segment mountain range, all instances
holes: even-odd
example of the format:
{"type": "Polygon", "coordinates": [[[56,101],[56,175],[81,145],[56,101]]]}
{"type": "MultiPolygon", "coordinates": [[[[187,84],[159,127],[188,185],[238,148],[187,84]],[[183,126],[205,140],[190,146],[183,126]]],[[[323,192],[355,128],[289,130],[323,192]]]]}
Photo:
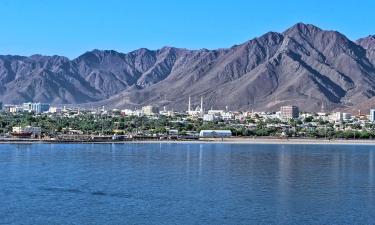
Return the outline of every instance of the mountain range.
{"type": "Polygon", "coordinates": [[[62,56],[50,56],[34,55],[29,57],[8,55],[0,55],[0,99],[3,103],[14,104],[31,101],[35,101],[56,104],[79,104],[85,106],[107,106],[111,108],[135,108],[144,105],[153,105],[164,106],[178,110],[186,110],[189,96],[194,104],[198,104],[202,96],[204,100],[204,107],[218,109],[228,107],[233,110],[248,110],[277,111],[281,105],[296,105],[303,111],[331,111],[359,107],[365,108],[375,101],[375,42],[375,36],[370,36],[353,41],[337,31],[327,31],[310,24],[298,23],[281,33],[270,32],[241,44],[227,48],[212,50],[202,49],[196,50],[168,47],[164,47],[158,50],[139,49],[125,54],[111,50],[95,50],[87,52],[72,60],[62,56]]]}

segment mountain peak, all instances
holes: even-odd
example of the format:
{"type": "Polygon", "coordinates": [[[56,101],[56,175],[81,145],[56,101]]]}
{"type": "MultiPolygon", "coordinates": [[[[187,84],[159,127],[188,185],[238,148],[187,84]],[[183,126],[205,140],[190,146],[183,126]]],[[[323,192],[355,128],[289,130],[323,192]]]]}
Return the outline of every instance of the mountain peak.
{"type": "MultiPolygon", "coordinates": [[[[191,50],[167,46],[156,50],[142,48],[126,53],[117,52],[112,50],[100,50],[96,49],[87,52],[75,59],[71,60],[61,57],[35,55],[30,57],[12,56],[0,56],[0,101],[8,103],[19,103],[25,101],[37,101],[55,103],[88,103],[120,108],[137,105],[157,104],[161,106],[167,106],[178,110],[185,109],[188,96],[203,96],[206,107],[224,108],[226,106],[240,110],[278,110],[281,105],[294,104],[306,111],[320,111],[323,105],[326,110],[348,106],[365,101],[375,95],[375,35],[361,39],[355,44],[339,32],[323,30],[311,24],[297,23],[282,33],[270,32],[231,48],[191,50]]],[[[194,97],[193,102],[200,100],[194,97]]]]}
{"type": "Polygon", "coordinates": [[[307,24],[300,22],[287,29],[284,33],[284,34],[288,34],[299,33],[306,34],[313,33],[317,32],[322,31],[319,27],[316,26],[311,24],[307,24]]]}
{"type": "Polygon", "coordinates": [[[371,50],[375,50],[375,35],[370,35],[364,38],[361,38],[356,41],[356,43],[363,47],[364,49],[371,50]]]}

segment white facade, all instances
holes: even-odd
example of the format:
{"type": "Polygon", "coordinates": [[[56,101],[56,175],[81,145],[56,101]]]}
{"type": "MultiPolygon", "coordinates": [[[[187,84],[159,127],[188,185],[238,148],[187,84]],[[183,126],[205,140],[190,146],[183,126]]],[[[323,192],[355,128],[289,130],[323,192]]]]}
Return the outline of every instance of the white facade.
{"type": "Polygon", "coordinates": [[[375,109],[370,109],[370,120],[371,122],[375,122],[375,109]]]}
{"type": "Polygon", "coordinates": [[[10,107],[9,110],[9,112],[14,113],[22,112],[23,111],[23,107],[19,106],[13,106],[15,107],[10,107]]]}
{"type": "Polygon", "coordinates": [[[143,114],[150,116],[151,115],[159,114],[159,108],[154,106],[149,105],[147,106],[142,107],[142,110],[143,114]]]}
{"type": "Polygon", "coordinates": [[[210,122],[215,121],[216,120],[216,116],[213,114],[204,114],[203,117],[203,121],[210,122]]]}
{"type": "Polygon", "coordinates": [[[332,113],[329,117],[330,122],[331,121],[338,122],[343,121],[343,113],[339,112],[334,112],[336,113],[332,113]]]}
{"type": "Polygon", "coordinates": [[[34,103],[30,102],[28,103],[24,103],[23,106],[23,110],[29,112],[39,113],[48,112],[50,107],[50,105],[45,103],[34,103]]]}
{"type": "Polygon", "coordinates": [[[58,107],[50,107],[49,112],[50,113],[61,113],[62,111],[62,109],[58,107]]]}
{"type": "Polygon", "coordinates": [[[134,111],[133,113],[133,110],[129,109],[123,109],[125,110],[121,110],[121,113],[125,115],[133,115],[134,111]]]}
{"type": "Polygon", "coordinates": [[[14,127],[12,128],[12,132],[16,133],[31,132],[32,134],[32,135],[36,136],[40,136],[41,134],[41,127],[36,127],[28,126],[24,127],[18,126],[19,127],[14,127]]]}
{"type": "Polygon", "coordinates": [[[196,107],[196,109],[194,110],[192,110],[191,102],[191,98],[189,95],[188,109],[187,114],[190,116],[203,116],[204,112],[203,107],[203,97],[201,97],[201,102],[200,106],[196,107]]]}
{"type": "Polygon", "coordinates": [[[230,112],[226,112],[222,114],[221,115],[222,119],[225,120],[230,120],[234,119],[234,114],[230,112]]]}
{"type": "Polygon", "coordinates": [[[224,112],[224,110],[208,110],[207,114],[214,115],[222,115],[224,112]]]}
{"type": "Polygon", "coordinates": [[[352,117],[353,116],[349,113],[343,113],[342,116],[343,116],[343,120],[346,121],[350,120],[352,117]]]}
{"type": "Polygon", "coordinates": [[[168,130],[168,134],[171,135],[178,135],[179,133],[177,129],[170,129],[172,130],[168,130]]]}

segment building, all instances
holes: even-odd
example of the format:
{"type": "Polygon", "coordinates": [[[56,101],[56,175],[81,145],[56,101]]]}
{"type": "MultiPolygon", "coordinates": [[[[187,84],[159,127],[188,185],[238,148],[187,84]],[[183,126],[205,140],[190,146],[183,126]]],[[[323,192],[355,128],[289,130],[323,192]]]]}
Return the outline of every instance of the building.
{"type": "Polygon", "coordinates": [[[13,107],[9,107],[9,112],[14,113],[18,113],[23,111],[23,107],[19,106],[11,106],[13,107]]]}
{"type": "Polygon", "coordinates": [[[161,115],[168,116],[173,116],[176,114],[172,111],[174,110],[168,110],[167,111],[166,106],[164,106],[162,111],[159,111],[160,116],[161,115]]]}
{"type": "Polygon", "coordinates": [[[13,127],[11,132],[12,136],[17,137],[40,137],[41,135],[41,127],[35,127],[29,126],[23,127],[19,126],[17,127],[13,127]]]}
{"type": "Polygon", "coordinates": [[[188,105],[188,109],[187,114],[190,116],[203,116],[204,112],[203,105],[203,97],[201,97],[201,99],[200,106],[198,106],[194,109],[196,110],[192,110],[191,102],[191,98],[189,95],[188,105]]]}
{"type": "Polygon", "coordinates": [[[235,118],[234,114],[231,112],[224,112],[221,116],[223,120],[231,120],[235,118]]]}
{"type": "Polygon", "coordinates": [[[329,115],[329,120],[335,122],[342,122],[343,120],[343,113],[341,112],[334,112],[336,113],[331,113],[333,114],[329,115]]]}
{"type": "Polygon", "coordinates": [[[282,106],[280,110],[280,115],[282,119],[291,119],[298,118],[299,116],[299,110],[297,106],[282,106]]]}
{"type": "Polygon", "coordinates": [[[168,130],[168,135],[178,135],[179,133],[177,129],[172,129],[168,130]]]}
{"type": "Polygon", "coordinates": [[[154,115],[159,113],[159,107],[156,107],[154,106],[149,105],[147,106],[142,107],[142,110],[143,114],[148,115],[146,116],[154,115]]]}
{"type": "Polygon", "coordinates": [[[208,138],[219,138],[230,137],[232,136],[232,132],[229,130],[201,130],[199,134],[199,137],[208,138]]]}
{"type": "Polygon", "coordinates": [[[59,113],[57,114],[62,113],[62,109],[58,107],[50,107],[49,112],[50,113],[59,113]]]}
{"type": "Polygon", "coordinates": [[[219,119],[219,117],[214,114],[204,114],[203,117],[203,121],[207,122],[211,122],[215,121],[219,119]]]}
{"type": "Polygon", "coordinates": [[[224,110],[214,110],[210,109],[212,110],[208,110],[207,114],[214,115],[222,115],[224,112],[224,110]]]}
{"type": "Polygon", "coordinates": [[[33,112],[39,114],[39,113],[48,112],[50,107],[50,105],[45,103],[34,103],[28,102],[30,103],[24,103],[23,106],[23,111],[29,112],[33,112]]]}
{"type": "Polygon", "coordinates": [[[370,109],[370,120],[371,122],[375,122],[375,109],[370,109]]]}
{"type": "Polygon", "coordinates": [[[121,110],[121,115],[124,116],[129,116],[133,115],[134,111],[133,113],[133,110],[129,109],[125,109],[121,110]]]}
{"type": "Polygon", "coordinates": [[[343,113],[343,119],[344,121],[348,121],[352,119],[352,115],[349,113],[343,113]]]}

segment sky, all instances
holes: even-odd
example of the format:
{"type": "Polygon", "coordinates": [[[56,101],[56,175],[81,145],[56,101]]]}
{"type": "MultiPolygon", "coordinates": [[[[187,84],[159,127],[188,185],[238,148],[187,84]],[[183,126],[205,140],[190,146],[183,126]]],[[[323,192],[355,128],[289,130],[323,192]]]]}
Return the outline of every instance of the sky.
{"type": "Polygon", "coordinates": [[[269,31],[281,32],[298,22],[313,24],[327,30],[337,30],[353,40],[375,33],[375,0],[307,0],[210,0],[0,0],[0,54],[24,55],[28,56],[33,54],[54,55],[63,55],[72,59],[90,50],[97,49],[115,50],[122,52],[127,52],[140,48],[158,49],[164,46],[169,46],[193,49],[208,48],[206,49],[224,48],[241,43],[261,35],[269,31]]]}

